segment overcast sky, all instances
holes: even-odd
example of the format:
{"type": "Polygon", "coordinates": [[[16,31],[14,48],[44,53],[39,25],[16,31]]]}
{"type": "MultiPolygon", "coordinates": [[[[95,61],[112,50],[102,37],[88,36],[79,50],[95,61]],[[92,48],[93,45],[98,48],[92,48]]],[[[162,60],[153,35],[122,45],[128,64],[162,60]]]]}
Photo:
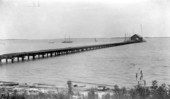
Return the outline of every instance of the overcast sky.
{"type": "Polygon", "coordinates": [[[141,34],[140,24],[142,24],[143,30],[143,36],[148,37],[170,37],[170,0],[0,0],[0,39],[48,39],[63,38],[68,35],[73,38],[87,38],[92,37],[90,38],[105,37],[121,37],[125,35],[125,33],[131,34],[136,33],[141,34]]]}

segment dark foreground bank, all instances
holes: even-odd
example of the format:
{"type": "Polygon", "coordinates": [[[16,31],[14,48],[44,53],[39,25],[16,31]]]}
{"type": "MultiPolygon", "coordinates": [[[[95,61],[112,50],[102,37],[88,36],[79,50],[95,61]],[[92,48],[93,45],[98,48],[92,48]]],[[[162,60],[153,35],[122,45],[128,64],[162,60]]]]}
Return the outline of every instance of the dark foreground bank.
{"type": "Polygon", "coordinates": [[[163,84],[159,86],[157,81],[153,81],[152,84],[152,86],[148,87],[144,85],[138,84],[132,88],[128,88],[128,90],[126,87],[120,88],[116,85],[115,84],[113,88],[107,88],[105,87],[102,89],[98,87],[96,87],[85,89],[83,90],[74,85],[71,94],[69,88],[58,88],[54,86],[50,85],[43,85],[39,84],[33,85],[22,84],[12,83],[7,83],[1,82],[0,87],[0,99],[170,99],[170,85],[163,84]]]}

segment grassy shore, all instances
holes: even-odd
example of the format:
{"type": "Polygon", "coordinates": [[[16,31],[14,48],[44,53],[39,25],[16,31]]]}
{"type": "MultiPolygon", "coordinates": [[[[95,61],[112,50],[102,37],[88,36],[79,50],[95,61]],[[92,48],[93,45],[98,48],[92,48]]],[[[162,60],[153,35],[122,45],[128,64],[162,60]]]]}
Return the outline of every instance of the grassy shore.
{"type": "Polygon", "coordinates": [[[39,90],[35,90],[36,88],[32,88],[16,89],[16,87],[12,86],[1,86],[0,89],[0,99],[70,99],[70,97],[73,99],[170,99],[170,85],[163,84],[159,86],[157,81],[153,81],[152,84],[152,86],[148,87],[139,84],[133,87],[134,88],[127,89],[126,87],[120,88],[118,87],[120,86],[115,85],[113,89],[101,90],[103,91],[96,89],[98,88],[93,88],[83,91],[79,91],[75,92],[70,96],[69,92],[68,94],[68,89],[63,90],[55,89],[45,89],[49,91],[42,91],[43,88],[38,88],[39,90]],[[32,91],[29,90],[31,89],[32,91]],[[41,89],[41,92],[40,90],[41,89]]]}

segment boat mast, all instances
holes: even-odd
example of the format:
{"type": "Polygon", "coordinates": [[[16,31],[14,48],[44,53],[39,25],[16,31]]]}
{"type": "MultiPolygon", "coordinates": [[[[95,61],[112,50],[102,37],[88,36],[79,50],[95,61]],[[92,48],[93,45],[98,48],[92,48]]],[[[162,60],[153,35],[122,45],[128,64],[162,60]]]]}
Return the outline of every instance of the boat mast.
{"type": "Polygon", "coordinates": [[[126,36],[126,40],[130,39],[129,38],[129,33],[127,32],[126,36]]]}
{"type": "Polygon", "coordinates": [[[40,3],[39,0],[33,0],[32,3],[33,5],[31,6],[36,7],[40,7],[40,3]]]}
{"type": "Polygon", "coordinates": [[[143,38],[143,33],[142,24],[140,26],[141,30],[141,34],[143,38]]]}
{"type": "Polygon", "coordinates": [[[95,37],[95,42],[97,42],[97,39],[95,37]]]}
{"type": "Polygon", "coordinates": [[[40,5],[39,0],[38,1],[38,7],[40,7],[40,5]]]}
{"type": "Polygon", "coordinates": [[[125,42],[126,40],[126,32],[125,34],[125,42]]]}
{"type": "Polygon", "coordinates": [[[66,41],[66,32],[65,34],[64,41],[66,41]]]}
{"type": "Polygon", "coordinates": [[[70,34],[69,36],[69,42],[70,40],[70,34]]]}

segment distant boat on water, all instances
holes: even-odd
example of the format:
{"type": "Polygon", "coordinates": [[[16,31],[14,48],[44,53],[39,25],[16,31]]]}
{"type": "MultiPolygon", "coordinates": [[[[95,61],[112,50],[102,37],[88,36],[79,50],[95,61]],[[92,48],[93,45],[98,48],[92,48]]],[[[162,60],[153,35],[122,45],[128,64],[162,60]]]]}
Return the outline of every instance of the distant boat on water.
{"type": "Polygon", "coordinates": [[[69,36],[68,40],[65,36],[64,41],[61,42],[63,43],[72,43],[74,41],[71,41],[70,36],[69,36]]]}
{"type": "Polygon", "coordinates": [[[51,44],[55,42],[49,42],[51,44]]]}
{"type": "Polygon", "coordinates": [[[96,43],[97,41],[96,37],[95,39],[94,39],[96,43]]]}
{"type": "Polygon", "coordinates": [[[61,43],[72,43],[74,41],[64,41],[61,43]]]}

